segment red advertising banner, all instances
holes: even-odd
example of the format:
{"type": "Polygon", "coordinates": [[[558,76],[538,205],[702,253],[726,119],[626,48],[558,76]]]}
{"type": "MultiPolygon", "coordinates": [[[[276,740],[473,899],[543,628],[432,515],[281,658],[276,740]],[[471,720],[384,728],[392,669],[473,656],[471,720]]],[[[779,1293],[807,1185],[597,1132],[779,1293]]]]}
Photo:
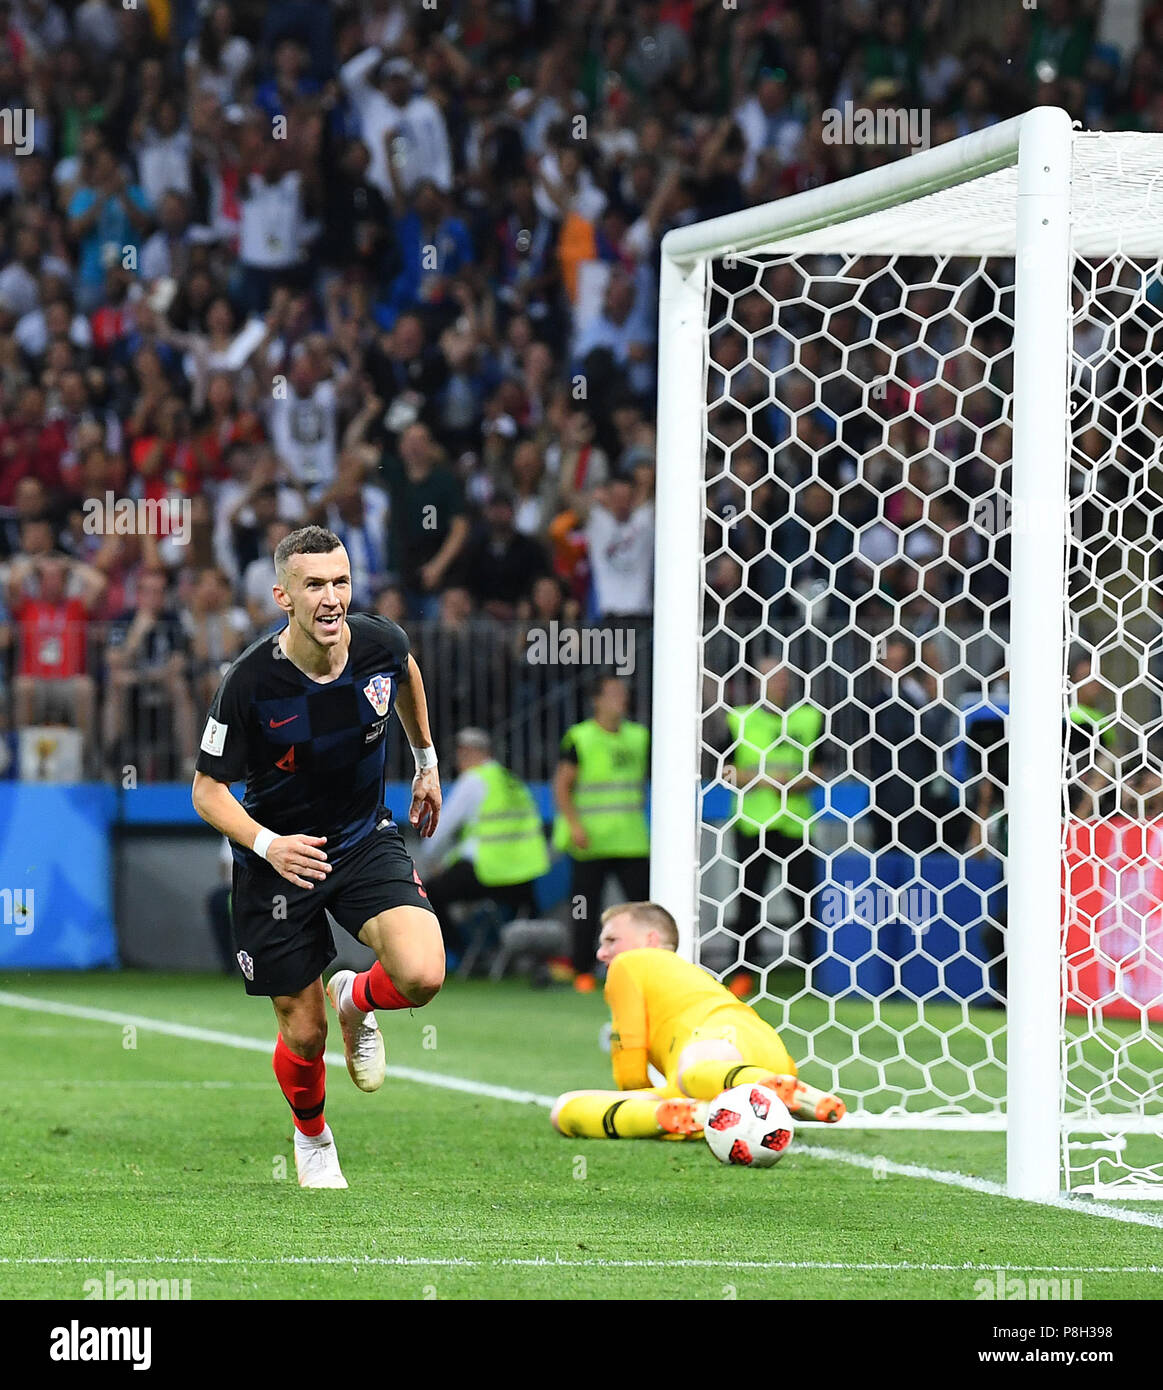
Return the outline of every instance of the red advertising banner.
{"type": "Polygon", "coordinates": [[[1067,1013],[1083,1013],[1097,1006],[1107,1018],[1141,1018],[1163,1022],[1163,820],[1144,822],[1120,818],[1068,823],[1063,869],[1063,924],[1065,936],[1067,1013]]]}

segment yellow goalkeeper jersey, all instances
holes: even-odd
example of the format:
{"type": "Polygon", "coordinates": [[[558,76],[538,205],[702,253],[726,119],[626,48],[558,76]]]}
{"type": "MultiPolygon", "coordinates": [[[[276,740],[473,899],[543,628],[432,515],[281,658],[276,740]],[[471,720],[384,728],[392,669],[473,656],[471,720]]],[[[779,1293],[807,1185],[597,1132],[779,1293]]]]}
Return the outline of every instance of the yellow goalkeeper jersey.
{"type": "Polygon", "coordinates": [[[665,948],[647,947],[620,952],[609,965],[604,994],[612,1015],[611,1054],[615,1083],[620,1090],[649,1087],[648,1062],[667,1076],[669,1087],[674,1089],[678,1056],[696,1032],[719,1026],[734,1041],[744,1061],[762,1064],[766,1058],[787,1056],[777,1032],[750,1008],[701,968],[665,948]]]}

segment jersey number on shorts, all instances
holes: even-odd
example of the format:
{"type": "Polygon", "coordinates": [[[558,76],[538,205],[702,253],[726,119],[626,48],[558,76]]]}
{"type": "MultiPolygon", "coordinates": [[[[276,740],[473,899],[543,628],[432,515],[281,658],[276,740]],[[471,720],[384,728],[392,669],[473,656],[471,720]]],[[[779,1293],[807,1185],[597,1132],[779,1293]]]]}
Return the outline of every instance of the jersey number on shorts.
{"type": "Polygon", "coordinates": [[[274,764],[281,769],[288,772],[296,772],[295,757],[295,746],[292,744],[285,754],[274,764]]]}

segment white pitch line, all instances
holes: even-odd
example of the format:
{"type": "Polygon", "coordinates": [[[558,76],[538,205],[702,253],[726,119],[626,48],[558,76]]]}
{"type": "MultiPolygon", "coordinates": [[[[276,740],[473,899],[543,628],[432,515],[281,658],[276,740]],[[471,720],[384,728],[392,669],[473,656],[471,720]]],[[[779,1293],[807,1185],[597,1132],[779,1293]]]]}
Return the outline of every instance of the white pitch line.
{"type": "Polygon", "coordinates": [[[932,1181],[984,1195],[1027,1201],[1035,1204],[1097,1217],[1163,1229],[1163,1216],[1115,1207],[1085,1199],[1061,1195],[1046,1199],[1013,1199],[1002,1184],[970,1175],[889,1160],[881,1156],[874,1157],[820,1145],[797,1142],[789,1152],[848,1164],[858,1168],[901,1177],[932,1181]]]}
{"type": "MultiPolygon", "coordinates": [[[[133,1026],[144,1030],[189,1040],[215,1044],[270,1055],[273,1045],[271,1041],[184,1024],[0,991],[0,1006],[4,1006],[112,1024],[119,1027],[133,1026]]],[[[429,1086],[518,1103],[533,1104],[551,1108],[556,1098],[535,1093],[425,1070],[388,1066],[387,1075],[429,1086]]],[[[326,1065],[346,1071],[344,1055],[328,1050],[323,1054],[326,1065]]]]}
{"type": "Polygon", "coordinates": [[[914,1272],[1076,1274],[1163,1274],[1163,1265],[1091,1266],[1032,1266],[1011,1264],[898,1262],[780,1261],[676,1259],[652,1260],[544,1257],[499,1257],[488,1261],[461,1257],[396,1256],[384,1257],[291,1256],[277,1257],[154,1256],[146,1257],[0,1257],[0,1266],[101,1266],[114,1271],[117,1267],[140,1266],[215,1266],[453,1267],[473,1268],[524,1267],[703,1269],[811,1270],[914,1272]]]}
{"type": "MultiPolygon", "coordinates": [[[[933,1182],[977,1193],[1121,1222],[1163,1229],[1163,1216],[1115,1207],[1085,1199],[1062,1196],[1046,1199],[1014,1199],[1000,1183],[952,1171],[907,1164],[832,1147],[798,1142],[792,1153],[896,1176],[933,1182]]],[[[272,1050],[269,1041],[184,1024],[0,991],[0,1006],[103,1022],[123,1027],[129,1025],[170,1036],[267,1054],[272,1050]]],[[[419,1069],[388,1067],[388,1075],[420,1084],[500,1100],[552,1108],[555,1098],[540,1094],[419,1069]]],[[[344,1058],[338,1053],[324,1052],[326,1065],[347,1070],[344,1058]]]]}

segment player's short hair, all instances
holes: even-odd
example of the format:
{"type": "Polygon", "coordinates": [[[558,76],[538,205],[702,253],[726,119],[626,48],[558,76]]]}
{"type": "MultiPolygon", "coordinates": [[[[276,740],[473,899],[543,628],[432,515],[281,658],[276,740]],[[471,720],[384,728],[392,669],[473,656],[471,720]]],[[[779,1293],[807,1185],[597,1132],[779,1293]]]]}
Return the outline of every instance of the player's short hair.
{"type": "Polygon", "coordinates": [[[637,925],[645,929],[655,929],[666,948],[674,950],[678,947],[678,929],[674,917],[659,904],[651,901],[637,901],[612,905],[603,912],[600,920],[603,925],[616,916],[626,913],[632,917],[637,925]]]}
{"type": "Polygon", "coordinates": [[[342,547],[342,542],[334,532],[316,525],[310,525],[293,531],[280,542],[274,551],[274,563],[278,582],[282,585],[285,579],[287,563],[292,556],[298,554],[326,554],[342,547]]]}

